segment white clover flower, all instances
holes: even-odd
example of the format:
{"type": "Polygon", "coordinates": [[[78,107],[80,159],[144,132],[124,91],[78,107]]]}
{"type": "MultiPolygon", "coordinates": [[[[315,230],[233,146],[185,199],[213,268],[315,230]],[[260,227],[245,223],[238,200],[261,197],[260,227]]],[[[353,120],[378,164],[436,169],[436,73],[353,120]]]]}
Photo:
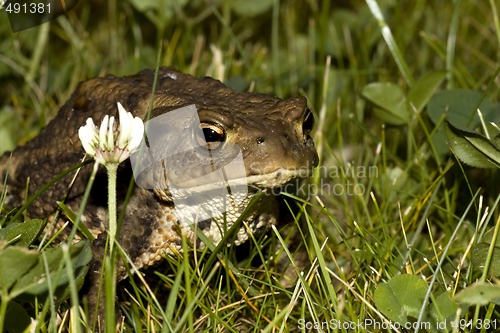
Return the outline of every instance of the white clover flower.
{"type": "Polygon", "coordinates": [[[119,125],[117,130],[114,117],[106,115],[102,121],[99,130],[91,118],[87,119],[86,124],[79,129],[78,134],[84,149],[88,155],[94,157],[97,162],[101,164],[114,163],[120,163],[128,158],[133,151],[136,150],[142,141],[144,132],[144,122],[138,117],[134,117],[131,113],[126,111],[118,101],[117,105],[119,113],[119,125]]]}

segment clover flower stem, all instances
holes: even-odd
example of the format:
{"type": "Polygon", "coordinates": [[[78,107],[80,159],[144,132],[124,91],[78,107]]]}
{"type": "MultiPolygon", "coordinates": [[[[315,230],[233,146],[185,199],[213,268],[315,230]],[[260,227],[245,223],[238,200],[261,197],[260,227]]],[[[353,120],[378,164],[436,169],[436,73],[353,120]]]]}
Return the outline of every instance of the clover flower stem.
{"type": "Polygon", "coordinates": [[[105,307],[105,318],[104,322],[105,326],[104,329],[106,333],[112,333],[116,332],[115,326],[116,324],[116,267],[114,253],[113,251],[110,256],[105,256],[103,263],[104,267],[103,268],[105,278],[104,279],[105,307]]]}
{"type": "Polygon", "coordinates": [[[105,296],[107,305],[106,308],[106,332],[113,332],[115,323],[115,314],[116,282],[116,266],[115,262],[116,254],[114,249],[114,245],[117,235],[117,197],[116,192],[117,170],[119,163],[107,162],[106,165],[108,176],[108,221],[109,243],[110,247],[109,256],[106,257],[104,262],[105,282],[105,296]]]}
{"type": "Polygon", "coordinates": [[[108,224],[110,240],[110,253],[113,253],[114,246],[115,240],[117,236],[117,220],[116,185],[117,171],[118,163],[107,163],[106,166],[108,174],[108,224]]]}

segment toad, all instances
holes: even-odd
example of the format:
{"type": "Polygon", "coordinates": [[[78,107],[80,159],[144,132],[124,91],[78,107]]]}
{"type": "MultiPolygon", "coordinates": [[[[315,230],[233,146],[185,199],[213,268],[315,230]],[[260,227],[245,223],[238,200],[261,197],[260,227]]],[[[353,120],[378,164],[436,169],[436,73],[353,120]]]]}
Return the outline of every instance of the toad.
{"type": "MultiPolygon", "coordinates": [[[[186,237],[192,244],[199,243],[196,228],[217,244],[238,219],[242,220],[230,243],[239,245],[253,233],[265,229],[278,221],[278,209],[274,190],[295,178],[308,176],[319,161],[310,133],[313,126],[313,117],[304,97],[284,99],[256,93],[238,92],[209,77],[196,78],[169,68],[160,68],[156,89],[153,93],[154,70],[145,70],[135,75],[126,77],[106,76],[92,79],[82,82],[54,119],[31,141],[0,158],[0,175],[8,187],[8,205],[22,205],[28,184],[28,195],[32,195],[55,176],[81,161],[85,154],[78,136],[78,130],[90,116],[97,125],[107,113],[118,119],[116,105],[118,101],[132,114],[145,120],[149,116],[155,139],[148,135],[145,141],[151,151],[166,150],[165,159],[139,165],[140,172],[134,173],[136,182],[130,200],[124,205],[124,200],[133,172],[130,162],[122,163],[118,171],[118,204],[125,210],[118,241],[137,268],[151,265],[166,255],[171,255],[182,251],[182,237],[186,237]],[[222,171],[224,186],[214,187],[211,175],[214,170],[228,170],[227,165],[238,157],[242,160],[235,174],[222,171]],[[194,126],[184,124],[190,109],[198,119],[194,126]],[[207,214],[191,213],[202,206],[212,208],[207,214]],[[246,209],[252,197],[264,192],[250,208],[246,209]],[[177,118],[163,118],[174,112],[177,118]]],[[[51,217],[58,208],[57,201],[63,200],[72,211],[77,211],[92,169],[91,163],[62,178],[39,196],[28,209],[28,216],[42,218],[51,217]]],[[[107,221],[106,173],[103,167],[97,174],[82,221],[96,239],[93,246],[95,260],[91,267],[90,275],[97,273],[106,235],[107,221]]],[[[65,220],[60,214],[57,223],[62,226],[65,220]]]]}

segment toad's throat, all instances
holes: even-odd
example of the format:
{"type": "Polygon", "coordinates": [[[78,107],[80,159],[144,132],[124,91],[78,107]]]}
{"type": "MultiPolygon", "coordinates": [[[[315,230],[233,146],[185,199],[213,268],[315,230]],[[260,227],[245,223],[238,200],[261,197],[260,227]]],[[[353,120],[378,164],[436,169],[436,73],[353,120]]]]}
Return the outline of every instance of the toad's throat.
{"type": "Polygon", "coordinates": [[[220,220],[230,218],[230,223],[234,222],[238,217],[249,205],[252,199],[258,191],[262,191],[267,195],[275,195],[280,193],[280,187],[285,184],[296,178],[303,178],[311,174],[311,170],[298,170],[280,169],[264,175],[254,175],[242,178],[232,179],[222,182],[190,186],[178,186],[159,188],[155,188],[154,191],[158,198],[165,202],[173,204],[176,214],[183,224],[191,224],[196,223],[210,219],[220,220]]]}

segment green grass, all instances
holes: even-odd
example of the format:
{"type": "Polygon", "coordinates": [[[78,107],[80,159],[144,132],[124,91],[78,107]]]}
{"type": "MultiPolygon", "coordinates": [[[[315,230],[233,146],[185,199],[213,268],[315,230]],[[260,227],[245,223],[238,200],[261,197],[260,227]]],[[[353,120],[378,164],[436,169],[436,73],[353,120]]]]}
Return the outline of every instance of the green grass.
{"type": "MultiPolygon", "coordinates": [[[[481,298],[481,290],[471,290],[483,304],[469,306],[453,297],[479,280],[494,285],[499,272],[490,272],[485,261],[495,268],[500,261],[498,253],[489,251],[494,227],[500,225],[499,212],[498,170],[472,168],[459,163],[446,147],[446,154],[439,151],[440,143],[431,139],[435,126],[425,111],[411,113],[403,125],[391,125],[394,113],[385,118],[362,96],[363,88],[374,82],[394,82],[406,97],[424,75],[444,70],[445,78],[434,93],[454,88],[476,90],[492,103],[498,114],[499,78],[495,77],[500,58],[499,6],[495,1],[445,1],[416,0],[399,6],[397,1],[353,1],[344,6],[332,1],[252,1],[254,6],[265,6],[262,12],[250,17],[251,9],[232,8],[231,1],[178,3],[160,12],[133,7],[132,1],[110,1],[106,4],[81,2],[76,9],[48,24],[12,34],[4,11],[0,12],[0,148],[3,152],[29,140],[53,117],[81,80],[104,74],[128,75],[157,64],[175,67],[190,74],[215,76],[236,89],[262,92],[284,97],[305,95],[316,116],[314,136],[321,164],[300,197],[286,196],[286,202],[292,211],[288,227],[280,227],[249,241],[248,255],[242,258],[235,247],[198,251],[186,250],[186,256],[166,259],[161,266],[149,269],[144,277],[136,276],[119,284],[118,303],[126,320],[119,326],[125,331],[149,332],[248,331],[307,331],[319,325],[322,331],[364,332],[367,327],[345,325],[370,320],[383,324],[392,316],[377,299],[377,294],[399,274],[416,275],[425,281],[424,297],[414,281],[399,281],[393,292],[408,291],[408,310],[414,320],[429,321],[430,312],[448,311],[450,305],[436,299],[443,293],[461,307],[452,317],[466,324],[471,320],[492,320],[500,328],[500,313],[493,292],[481,298]],[[421,311],[412,302],[430,304],[432,311],[421,311]],[[299,278],[284,282],[291,271],[299,278]],[[383,17],[376,17],[378,6],[383,17]]],[[[36,332],[55,332],[62,326],[73,332],[85,332],[89,324],[80,322],[87,310],[75,296],[73,283],[72,297],[60,305],[48,302],[24,304],[30,316],[37,321],[36,332]]],[[[448,331],[474,331],[469,327],[453,330],[448,331]]],[[[474,332],[488,332],[484,326],[474,332]]]]}

